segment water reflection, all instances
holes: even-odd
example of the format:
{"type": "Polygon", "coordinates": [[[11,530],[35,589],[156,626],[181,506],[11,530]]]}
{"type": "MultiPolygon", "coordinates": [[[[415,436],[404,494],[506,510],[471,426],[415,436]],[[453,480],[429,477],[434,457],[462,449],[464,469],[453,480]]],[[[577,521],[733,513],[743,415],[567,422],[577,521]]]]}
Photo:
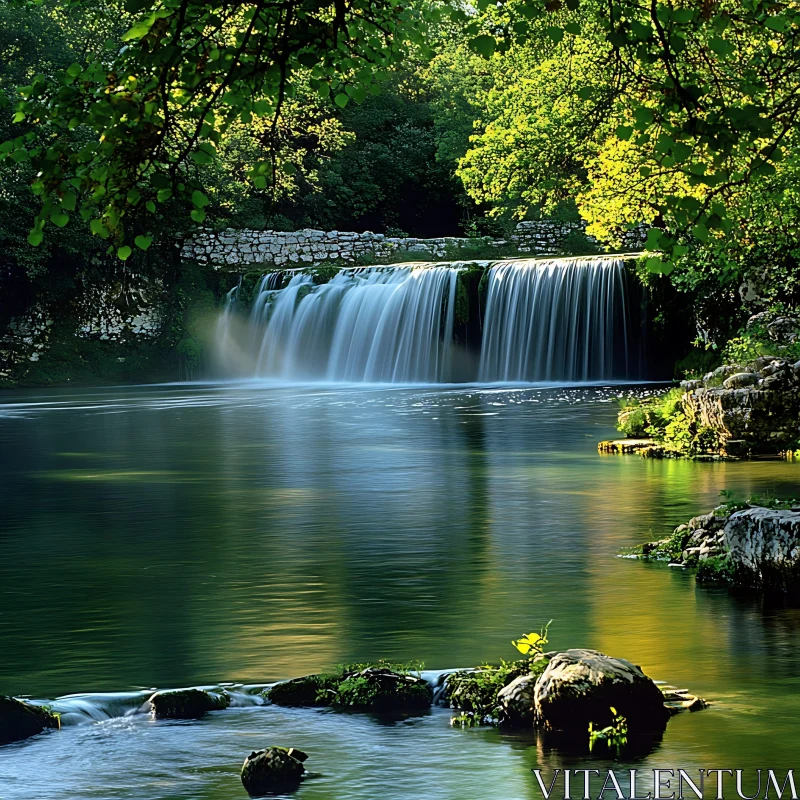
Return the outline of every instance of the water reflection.
{"type": "MultiPolygon", "coordinates": [[[[0,641],[4,648],[2,692],[50,697],[75,690],[111,691],[140,686],[178,686],[229,680],[256,682],[299,674],[350,660],[420,658],[432,669],[513,657],[510,640],[552,618],[552,645],[593,647],[638,662],[649,674],[715,700],[713,710],[672,720],[659,750],[639,760],[659,766],[791,766],[796,747],[791,719],[800,711],[798,611],[792,604],[698,587],[686,572],[615,558],[619,549],[668,532],[676,523],[717,503],[719,489],[798,495],[797,465],[779,462],[705,463],[598,456],[595,441],[613,435],[615,389],[309,389],[231,386],[128,389],[88,394],[7,395],[0,409],[0,592],[0,641]]],[[[442,713],[414,722],[414,736],[390,727],[387,743],[360,741],[371,753],[359,766],[328,763],[322,778],[303,787],[302,797],[460,797],[488,758],[497,784],[480,798],[538,797],[529,769],[537,764],[568,766],[572,756],[492,731],[451,732],[442,713]],[[396,758],[410,746],[417,761],[409,779],[398,779],[396,758]],[[439,759],[410,743],[421,729],[439,759]],[[440,769],[437,787],[426,771],[440,769]]],[[[72,768],[73,797],[226,797],[221,777],[234,769],[224,759],[264,745],[263,737],[277,722],[239,710],[228,721],[177,728],[146,779],[93,795],[72,768]],[[168,766],[184,737],[186,746],[209,748],[206,766],[168,766]],[[192,782],[192,795],[182,794],[176,772],[192,782]]],[[[345,748],[368,721],[299,714],[280,718],[296,744],[319,753],[324,729],[345,748]]],[[[114,747],[134,737],[137,758],[146,758],[166,734],[138,722],[74,737],[116,737],[114,747]]],[[[39,743],[0,756],[0,776],[22,774],[39,787],[31,761],[39,743]]],[[[71,763],[71,745],[58,743],[53,759],[71,763]]]]}

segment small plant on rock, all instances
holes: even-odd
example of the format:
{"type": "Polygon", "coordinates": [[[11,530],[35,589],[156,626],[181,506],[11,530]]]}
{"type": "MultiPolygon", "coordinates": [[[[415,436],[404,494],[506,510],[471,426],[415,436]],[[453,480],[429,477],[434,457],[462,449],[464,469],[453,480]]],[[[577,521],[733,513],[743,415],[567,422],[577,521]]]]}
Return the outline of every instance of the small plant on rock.
{"type": "Polygon", "coordinates": [[[612,724],[601,729],[595,729],[592,722],[589,723],[589,748],[591,752],[596,742],[604,742],[610,749],[614,749],[618,754],[623,747],[627,744],[628,730],[626,718],[618,714],[614,707],[609,707],[613,717],[612,724]]]}
{"type": "Polygon", "coordinates": [[[448,695],[451,707],[459,709],[461,713],[450,720],[453,726],[470,727],[486,724],[495,724],[499,717],[499,703],[498,698],[500,691],[518,677],[529,675],[537,677],[543,673],[549,661],[543,655],[543,647],[548,642],[547,633],[552,620],[538,633],[530,633],[511,643],[527,658],[510,661],[501,661],[500,666],[482,665],[473,670],[457,672],[448,677],[448,695]]]}

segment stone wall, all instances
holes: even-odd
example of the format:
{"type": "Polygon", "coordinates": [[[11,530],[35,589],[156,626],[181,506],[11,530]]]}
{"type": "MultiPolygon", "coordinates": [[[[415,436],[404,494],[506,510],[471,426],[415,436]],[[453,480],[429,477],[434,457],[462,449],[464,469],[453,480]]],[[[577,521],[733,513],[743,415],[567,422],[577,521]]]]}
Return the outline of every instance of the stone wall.
{"type": "MultiPolygon", "coordinates": [[[[158,281],[127,273],[123,282],[117,274],[102,284],[95,283],[84,275],[77,277],[82,289],[77,293],[78,299],[65,305],[56,303],[46,304],[39,302],[32,306],[23,314],[12,318],[4,330],[0,330],[0,382],[11,379],[14,373],[27,362],[37,362],[49,348],[55,324],[66,319],[75,321],[74,337],[121,343],[137,340],[155,340],[162,331],[161,307],[165,299],[164,286],[158,281]]],[[[57,335],[65,335],[62,329],[57,335]]]]}
{"type": "MultiPolygon", "coordinates": [[[[304,266],[320,265],[326,262],[367,263],[370,259],[387,262],[401,254],[407,258],[418,254],[420,259],[458,259],[463,252],[465,258],[473,257],[477,247],[491,257],[492,250],[497,249],[497,255],[520,254],[561,254],[569,244],[568,239],[582,236],[587,244],[598,244],[584,234],[585,226],[582,222],[543,221],[520,222],[509,240],[492,239],[487,237],[475,239],[451,237],[420,239],[412,237],[388,237],[383,234],[330,231],[307,229],[295,232],[243,230],[228,229],[220,232],[204,230],[185,241],[182,246],[182,258],[211,266],[216,269],[237,269],[245,265],[304,266]]],[[[625,243],[630,249],[642,245],[641,232],[633,231],[625,243]]]]}

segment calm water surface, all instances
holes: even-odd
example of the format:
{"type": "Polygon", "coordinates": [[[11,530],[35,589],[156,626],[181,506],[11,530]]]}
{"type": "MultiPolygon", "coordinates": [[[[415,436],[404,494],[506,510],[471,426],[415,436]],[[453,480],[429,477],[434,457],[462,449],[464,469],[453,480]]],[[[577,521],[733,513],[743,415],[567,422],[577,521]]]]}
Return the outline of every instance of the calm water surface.
{"type": "MultiPolygon", "coordinates": [[[[652,677],[689,688],[715,702],[709,711],[673,718],[659,747],[636,762],[639,767],[800,768],[796,722],[800,707],[800,610],[695,584],[684,571],[617,558],[618,550],[669,532],[676,524],[716,504],[720,490],[800,496],[800,473],[795,463],[700,463],[597,455],[596,440],[614,435],[616,388],[551,389],[289,388],[236,385],[147,387],[92,391],[7,393],[0,397],[0,693],[50,698],[76,691],[101,692],[234,681],[261,683],[355,660],[420,659],[433,669],[515,657],[510,640],[552,619],[552,647],[588,646],[638,662],[652,677]]],[[[301,800],[472,800],[540,798],[530,767],[605,766],[492,730],[452,730],[445,711],[395,724],[327,711],[243,707],[193,723],[154,723],[136,716],[72,728],[0,749],[0,800],[92,799],[225,800],[244,797],[237,770],[249,750],[280,742],[309,750],[317,777],[300,787],[301,800]]]]}

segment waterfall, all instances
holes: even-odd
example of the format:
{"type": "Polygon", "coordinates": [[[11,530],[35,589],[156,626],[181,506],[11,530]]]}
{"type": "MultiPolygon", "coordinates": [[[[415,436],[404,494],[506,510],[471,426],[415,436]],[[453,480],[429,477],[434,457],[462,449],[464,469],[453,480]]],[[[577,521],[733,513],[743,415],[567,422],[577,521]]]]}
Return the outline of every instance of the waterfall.
{"type": "Polygon", "coordinates": [[[524,260],[496,264],[490,269],[478,380],[485,382],[587,381],[630,377],[629,352],[629,325],[627,317],[626,276],[623,260],[615,258],[524,260]]]}
{"type": "Polygon", "coordinates": [[[240,286],[230,292],[216,334],[227,373],[290,381],[397,383],[428,383],[478,380],[483,383],[573,382],[639,378],[641,336],[630,322],[626,270],[621,257],[524,259],[473,264],[404,265],[340,269],[329,282],[318,285],[313,273],[292,270],[265,274],[256,289],[248,312],[242,307],[240,286]]]}
{"type": "Polygon", "coordinates": [[[400,267],[341,270],[327,284],[316,286],[311,275],[298,273],[280,291],[271,289],[270,275],[262,279],[250,316],[251,331],[258,353],[255,372],[258,377],[356,382],[403,383],[443,382],[450,379],[450,363],[453,338],[457,267],[400,267]]]}

